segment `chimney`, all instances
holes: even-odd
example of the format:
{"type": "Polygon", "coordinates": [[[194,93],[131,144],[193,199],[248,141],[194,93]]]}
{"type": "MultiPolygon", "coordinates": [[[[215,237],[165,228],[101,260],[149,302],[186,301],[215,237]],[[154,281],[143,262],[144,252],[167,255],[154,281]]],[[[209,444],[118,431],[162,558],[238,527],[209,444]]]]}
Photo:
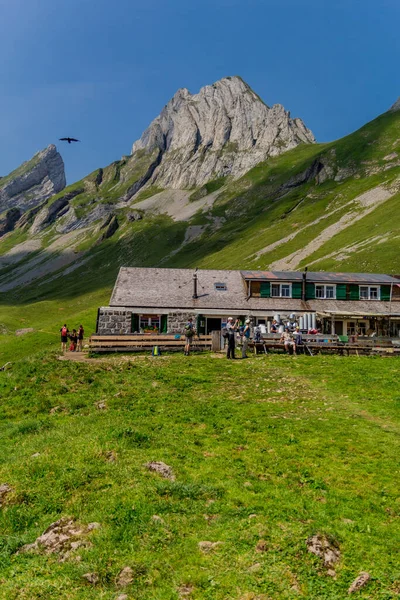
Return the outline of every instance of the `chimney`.
{"type": "Polygon", "coordinates": [[[305,267],[305,269],[302,276],[302,300],[305,301],[306,299],[306,284],[308,267],[305,267]]]}
{"type": "Polygon", "coordinates": [[[197,276],[197,267],[193,275],[193,294],[192,298],[195,299],[199,298],[198,297],[197,288],[198,279],[197,276]]]}

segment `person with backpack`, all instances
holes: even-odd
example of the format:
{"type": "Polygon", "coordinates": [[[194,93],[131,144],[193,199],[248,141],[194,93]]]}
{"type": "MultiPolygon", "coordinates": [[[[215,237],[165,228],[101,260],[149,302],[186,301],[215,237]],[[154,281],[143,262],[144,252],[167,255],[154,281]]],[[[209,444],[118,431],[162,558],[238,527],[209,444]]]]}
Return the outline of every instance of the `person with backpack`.
{"type": "Polygon", "coordinates": [[[60,330],[61,338],[61,348],[63,353],[65,353],[67,350],[67,346],[69,331],[66,324],[64,324],[60,330]]]}
{"type": "Polygon", "coordinates": [[[239,321],[238,319],[234,322],[232,317],[229,317],[227,323],[226,327],[227,337],[227,359],[236,359],[235,354],[235,334],[237,330],[239,325],[239,321]]]}
{"type": "Polygon", "coordinates": [[[80,324],[77,335],[78,339],[77,346],[77,351],[82,352],[83,348],[84,330],[83,326],[81,325],[80,324]]]}
{"type": "Polygon", "coordinates": [[[69,337],[71,341],[71,344],[69,350],[73,352],[75,352],[77,347],[78,337],[78,333],[77,335],[76,329],[73,329],[72,333],[69,337]]]}
{"type": "Polygon", "coordinates": [[[250,319],[245,320],[245,326],[242,333],[242,359],[246,359],[247,357],[247,350],[250,336],[251,332],[250,325],[250,319]]]}
{"type": "Polygon", "coordinates": [[[189,357],[190,353],[190,349],[195,332],[193,321],[192,317],[189,317],[188,321],[185,327],[185,342],[184,355],[189,357]]]}

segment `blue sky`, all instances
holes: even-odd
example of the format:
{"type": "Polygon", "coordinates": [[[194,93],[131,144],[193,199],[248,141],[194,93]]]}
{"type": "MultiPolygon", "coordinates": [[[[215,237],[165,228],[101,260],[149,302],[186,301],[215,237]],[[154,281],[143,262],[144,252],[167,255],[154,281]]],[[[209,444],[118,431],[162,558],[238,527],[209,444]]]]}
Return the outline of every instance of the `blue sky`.
{"type": "Polygon", "coordinates": [[[400,37],[398,31],[400,4],[398,0],[221,0],[117,0],[0,0],[0,175],[4,175],[50,143],[56,143],[65,161],[68,183],[72,182],[130,152],[132,144],[179,87],[186,87],[192,92],[227,75],[241,75],[268,105],[281,102],[294,116],[301,117],[320,141],[329,141],[351,132],[387,109],[400,95],[399,61],[400,57],[400,37]],[[82,144],[64,145],[57,138],[70,135],[82,139],[82,144]]]}

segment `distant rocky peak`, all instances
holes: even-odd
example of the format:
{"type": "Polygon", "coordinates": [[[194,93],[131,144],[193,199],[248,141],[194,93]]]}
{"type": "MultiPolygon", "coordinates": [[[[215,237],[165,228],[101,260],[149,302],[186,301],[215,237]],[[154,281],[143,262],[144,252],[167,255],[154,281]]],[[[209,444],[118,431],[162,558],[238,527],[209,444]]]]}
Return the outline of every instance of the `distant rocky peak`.
{"type": "Polygon", "coordinates": [[[393,112],[398,111],[400,110],[400,96],[394,104],[393,104],[389,110],[389,111],[393,112]]]}
{"type": "Polygon", "coordinates": [[[38,205],[48,198],[64,189],[66,182],[64,164],[61,156],[58,152],[55,145],[51,144],[46,148],[36,153],[30,160],[25,162],[7,176],[1,178],[0,183],[0,212],[12,208],[18,208],[23,212],[38,205]]]}
{"type": "Polygon", "coordinates": [[[204,86],[197,94],[192,94],[185,88],[179,89],[138,141],[133,144],[132,154],[142,151],[150,152],[159,149],[158,164],[152,175],[151,182],[163,187],[184,188],[200,186],[212,179],[229,175],[238,177],[261,161],[290,149],[301,143],[313,143],[315,139],[311,131],[307,129],[301,119],[291,119],[290,114],[279,103],[269,108],[240,76],[224,78],[211,85],[204,86]]]}

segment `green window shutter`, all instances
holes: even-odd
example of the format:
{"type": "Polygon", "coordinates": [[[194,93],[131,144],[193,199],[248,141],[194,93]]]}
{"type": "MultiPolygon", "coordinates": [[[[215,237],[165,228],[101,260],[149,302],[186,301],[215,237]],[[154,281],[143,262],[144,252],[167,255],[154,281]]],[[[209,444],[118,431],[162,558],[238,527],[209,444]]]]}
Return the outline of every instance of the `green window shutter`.
{"type": "Polygon", "coordinates": [[[336,287],[336,299],[339,300],[346,300],[346,284],[337,284],[336,287]]]}
{"type": "Polygon", "coordinates": [[[386,285],[385,286],[381,286],[380,291],[380,299],[383,301],[390,301],[390,286],[386,285]]]}
{"type": "Polygon", "coordinates": [[[306,285],[306,300],[316,299],[315,298],[315,284],[313,283],[307,282],[306,285]]]}
{"type": "Polygon", "coordinates": [[[349,287],[349,299],[353,301],[354,300],[359,300],[359,286],[354,284],[351,284],[349,287]]]}
{"type": "Polygon", "coordinates": [[[139,332],[139,316],[136,314],[132,313],[131,318],[131,332],[139,332]]]}
{"type": "Polygon", "coordinates": [[[292,284],[292,298],[297,299],[301,299],[302,297],[302,283],[298,282],[296,282],[292,284]]]}
{"type": "Polygon", "coordinates": [[[270,296],[270,282],[262,282],[260,286],[260,294],[262,298],[269,298],[270,296]]]}
{"type": "Polygon", "coordinates": [[[161,333],[165,334],[168,330],[168,316],[166,315],[161,315],[161,333]]]}

